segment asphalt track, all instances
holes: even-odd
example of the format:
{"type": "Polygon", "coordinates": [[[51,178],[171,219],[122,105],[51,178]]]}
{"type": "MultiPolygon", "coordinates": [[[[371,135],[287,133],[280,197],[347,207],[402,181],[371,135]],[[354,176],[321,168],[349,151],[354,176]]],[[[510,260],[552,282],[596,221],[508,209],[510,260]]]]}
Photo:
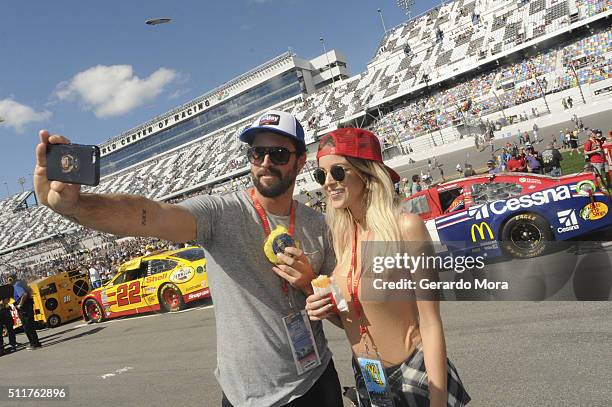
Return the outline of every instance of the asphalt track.
{"type": "MultiPolygon", "coordinates": [[[[175,314],[154,314],[111,321],[95,325],[85,325],[79,321],[53,329],[38,331],[44,348],[34,351],[21,350],[0,358],[0,386],[69,386],[69,401],[0,401],[1,406],[171,406],[220,406],[221,391],[213,375],[215,363],[215,322],[212,308],[206,304],[175,314]]],[[[612,389],[609,384],[609,369],[612,364],[610,345],[612,341],[612,305],[608,302],[508,302],[446,302],[441,304],[448,352],[473,399],[472,406],[609,406],[612,399],[612,389]]],[[[342,331],[327,322],[325,328],[343,386],[353,384],[349,350],[342,331]]],[[[18,334],[18,341],[25,342],[25,335],[18,334]]]]}

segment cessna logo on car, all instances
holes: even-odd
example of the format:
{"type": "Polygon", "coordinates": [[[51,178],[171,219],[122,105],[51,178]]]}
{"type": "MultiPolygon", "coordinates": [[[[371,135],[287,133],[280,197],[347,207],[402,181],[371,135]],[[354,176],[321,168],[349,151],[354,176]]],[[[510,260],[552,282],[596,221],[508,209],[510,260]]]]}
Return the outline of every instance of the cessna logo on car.
{"type": "Polygon", "coordinates": [[[575,211],[574,209],[567,210],[556,212],[560,223],[566,227],[561,227],[557,228],[557,233],[562,233],[570,231],[579,229],[579,227],[575,211]]]}
{"type": "Polygon", "coordinates": [[[554,202],[565,200],[571,198],[571,192],[569,186],[565,185],[558,186],[558,187],[536,192],[518,197],[505,200],[498,200],[491,203],[473,207],[468,210],[468,215],[477,220],[486,219],[492,215],[501,215],[509,211],[515,211],[521,209],[526,209],[535,206],[539,206],[554,202]]]}
{"type": "Polygon", "coordinates": [[[471,226],[471,234],[472,242],[476,242],[477,241],[476,236],[476,230],[478,233],[481,241],[487,240],[485,238],[485,231],[487,231],[489,236],[489,240],[493,240],[494,236],[492,231],[489,225],[485,222],[479,222],[481,223],[476,223],[471,226]]]}

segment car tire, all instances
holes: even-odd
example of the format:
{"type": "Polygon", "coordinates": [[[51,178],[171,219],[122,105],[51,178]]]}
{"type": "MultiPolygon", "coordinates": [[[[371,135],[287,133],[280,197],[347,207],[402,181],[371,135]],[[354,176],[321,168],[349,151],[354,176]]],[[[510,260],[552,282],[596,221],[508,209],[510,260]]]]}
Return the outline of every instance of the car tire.
{"type": "Polygon", "coordinates": [[[103,322],[105,318],[102,308],[99,303],[95,300],[90,298],[91,299],[86,300],[83,307],[84,313],[86,320],[91,321],[98,323],[103,322]]]}
{"type": "Polygon", "coordinates": [[[168,283],[161,286],[158,293],[159,301],[161,309],[167,312],[175,312],[181,310],[185,308],[185,304],[180,289],[176,285],[171,283],[168,283]]]}
{"type": "Polygon", "coordinates": [[[518,258],[532,258],[542,255],[551,246],[550,242],[554,240],[554,235],[548,222],[540,215],[533,213],[524,213],[512,217],[504,224],[501,234],[501,244],[504,252],[513,257],[518,258]]]}
{"type": "Polygon", "coordinates": [[[49,328],[54,328],[58,327],[61,323],[61,319],[58,315],[54,314],[47,318],[47,321],[46,326],[49,328]]]}

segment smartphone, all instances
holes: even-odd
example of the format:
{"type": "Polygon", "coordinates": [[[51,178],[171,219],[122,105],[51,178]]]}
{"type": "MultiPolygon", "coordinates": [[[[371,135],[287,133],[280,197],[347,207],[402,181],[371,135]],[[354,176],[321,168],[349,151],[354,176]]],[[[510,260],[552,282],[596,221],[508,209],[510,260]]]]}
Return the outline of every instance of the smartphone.
{"type": "Polygon", "coordinates": [[[46,150],[47,178],[50,180],[59,181],[67,183],[95,186],[99,184],[100,172],[100,151],[98,147],[94,145],[64,144],[48,144],[46,150]]]}

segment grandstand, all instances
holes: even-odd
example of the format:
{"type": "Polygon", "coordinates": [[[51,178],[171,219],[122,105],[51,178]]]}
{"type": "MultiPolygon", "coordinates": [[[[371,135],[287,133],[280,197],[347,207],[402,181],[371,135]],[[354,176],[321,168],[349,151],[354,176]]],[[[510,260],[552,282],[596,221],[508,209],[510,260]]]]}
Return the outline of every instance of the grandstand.
{"type": "MultiPolygon", "coordinates": [[[[368,126],[389,143],[409,143],[415,151],[428,151],[435,146],[463,136],[465,129],[491,120],[501,126],[514,122],[528,103],[537,104],[542,112],[548,108],[545,96],[552,102],[583,85],[587,103],[595,98],[594,86],[612,84],[612,30],[610,22],[612,0],[538,0],[528,1],[459,0],[443,4],[388,31],[380,42],[364,72],[350,77],[344,56],[335,50],[307,61],[287,52],[188,102],[102,144],[101,184],[86,191],[142,194],[156,200],[176,200],[202,191],[218,193],[248,186],[248,166],[243,147],[235,135],[259,113],[270,108],[291,111],[304,125],[309,145],[322,135],[342,125],[368,126]]],[[[46,208],[35,205],[21,205],[31,191],[0,201],[0,263],[32,259],[32,244],[43,250],[59,248],[56,237],[84,231],[46,208]]]]}

